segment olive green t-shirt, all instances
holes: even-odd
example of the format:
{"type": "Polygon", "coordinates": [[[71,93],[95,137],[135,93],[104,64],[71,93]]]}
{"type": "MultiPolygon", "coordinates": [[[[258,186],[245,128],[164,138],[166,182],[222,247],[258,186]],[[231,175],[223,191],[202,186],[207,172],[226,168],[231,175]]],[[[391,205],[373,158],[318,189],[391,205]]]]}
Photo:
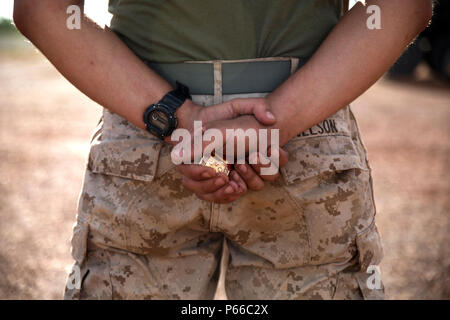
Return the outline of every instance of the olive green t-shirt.
{"type": "Polygon", "coordinates": [[[191,60],[227,60],[285,56],[304,58],[311,56],[340,18],[342,0],[110,0],[109,10],[113,15],[110,28],[122,35],[125,42],[140,57],[151,61],[163,63],[173,63],[191,60]]]}

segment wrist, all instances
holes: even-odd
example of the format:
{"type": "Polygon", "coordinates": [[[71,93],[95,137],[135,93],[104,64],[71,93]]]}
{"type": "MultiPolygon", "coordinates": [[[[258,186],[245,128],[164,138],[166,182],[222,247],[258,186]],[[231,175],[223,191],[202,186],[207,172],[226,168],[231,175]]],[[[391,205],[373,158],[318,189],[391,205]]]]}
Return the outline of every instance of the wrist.
{"type": "Polygon", "coordinates": [[[175,113],[176,118],[178,123],[177,128],[182,128],[190,130],[193,126],[193,122],[196,120],[202,120],[201,117],[202,111],[201,113],[202,108],[189,99],[185,99],[187,100],[180,106],[175,113]]]}
{"type": "MultiPolygon", "coordinates": [[[[175,113],[177,120],[178,124],[175,129],[185,129],[190,130],[193,128],[195,120],[201,120],[200,116],[202,107],[195,104],[191,99],[186,99],[186,101],[179,107],[175,113]]],[[[171,140],[171,136],[168,136],[163,139],[167,143],[172,145],[175,143],[171,140]]]]}
{"type": "MultiPolygon", "coordinates": [[[[189,99],[186,99],[184,103],[179,107],[175,113],[177,120],[177,126],[174,130],[181,128],[189,130],[193,129],[193,124],[195,120],[202,120],[202,110],[203,108],[199,106],[189,99]]],[[[174,144],[171,140],[171,136],[164,137],[165,142],[169,144],[174,144]]]]}

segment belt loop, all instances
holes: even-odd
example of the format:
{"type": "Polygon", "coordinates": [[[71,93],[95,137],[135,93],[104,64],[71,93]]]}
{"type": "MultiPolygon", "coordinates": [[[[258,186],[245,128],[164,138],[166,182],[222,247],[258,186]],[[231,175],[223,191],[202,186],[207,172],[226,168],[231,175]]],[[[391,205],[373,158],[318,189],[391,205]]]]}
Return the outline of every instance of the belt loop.
{"type": "Polygon", "coordinates": [[[299,58],[293,57],[290,58],[291,62],[291,75],[298,69],[299,63],[299,58]]]}
{"type": "Polygon", "coordinates": [[[214,61],[214,104],[218,104],[222,103],[222,62],[220,61],[214,61]]]}

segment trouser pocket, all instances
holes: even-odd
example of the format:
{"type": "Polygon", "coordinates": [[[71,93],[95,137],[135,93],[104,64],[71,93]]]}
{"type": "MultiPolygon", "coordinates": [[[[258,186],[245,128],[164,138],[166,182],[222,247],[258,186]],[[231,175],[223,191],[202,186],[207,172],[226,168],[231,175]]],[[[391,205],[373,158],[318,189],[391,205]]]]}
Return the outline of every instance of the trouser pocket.
{"type": "Polygon", "coordinates": [[[80,294],[83,281],[86,277],[90,271],[86,267],[85,263],[87,251],[87,243],[89,227],[87,222],[82,220],[78,220],[73,229],[73,233],[71,241],[71,250],[72,256],[75,261],[68,276],[64,292],[64,299],[69,300],[80,299],[80,294]]]}
{"type": "Polygon", "coordinates": [[[176,169],[170,158],[171,147],[144,130],[135,127],[122,117],[105,110],[103,116],[103,123],[99,132],[92,141],[83,189],[80,200],[79,211],[81,215],[89,217],[89,242],[103,248],[112,248],[129,251],[138,254],[177,255],[179,250],[191,248],[199,237],[207,237],[209,204],[198,200],[192,192],[184,188],[181,182],[181,175],[176,169]]]}
{"type": "Polygon", "coordinates": [[[356,257],[357,261],[354,266],[349,270],[344,271],[338,274],[338,278],[336,290],[334,295],[334,299],[355,299],[378,300],[385,298],[385,291],[381,276],[379,265],[383,256],[383,252],[381,240],[377,230],[374,220],[370,226],[356,236],[356,241],[357,253],[356,257]]]}
{"type": "Polygon", "coordinates": [[[373,222],[375,214],[370,171],[365,152],[362,146],[356,124],[351,115],[350,108],[346,107],[314,127],[302,133],[296,138],[286,144],[285,148],[289,155],[289,163],[281,170],[285,181],[284,187],[296,204],[297,210],[306,222],[311,249],[311,264],[316,265],[331,263],[342,263],[350,261],[356,254],[356,235],[367,228],[373,222]]]}
{"type": "Polygon", "coordinates": [[[381,239],[376,226],[375,221],[373,221],[369,228],[357,235],[356,240],[360,270],[355,276],[365,299],[384,299],[384,287],[382,282],[380,269],[379,265],[383,257],[383,251],[381,239]]]}

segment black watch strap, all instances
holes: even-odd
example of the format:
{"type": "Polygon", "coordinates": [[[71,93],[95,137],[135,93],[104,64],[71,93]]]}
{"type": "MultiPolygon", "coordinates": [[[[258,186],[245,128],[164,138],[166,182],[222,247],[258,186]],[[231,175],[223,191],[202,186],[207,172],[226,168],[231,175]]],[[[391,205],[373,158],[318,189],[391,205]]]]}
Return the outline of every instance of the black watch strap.
{"type": "Polygon", "coordinates": [[[189,88],[186,86],[177,81],[176,82],[176,89],[170,92],[163,97],[160,102],[169,107],[173,110],[170,112],[175,113],[178,108],[184,103],[186,99],[192,99],[192,98],[189,92],[189,88]]]}

